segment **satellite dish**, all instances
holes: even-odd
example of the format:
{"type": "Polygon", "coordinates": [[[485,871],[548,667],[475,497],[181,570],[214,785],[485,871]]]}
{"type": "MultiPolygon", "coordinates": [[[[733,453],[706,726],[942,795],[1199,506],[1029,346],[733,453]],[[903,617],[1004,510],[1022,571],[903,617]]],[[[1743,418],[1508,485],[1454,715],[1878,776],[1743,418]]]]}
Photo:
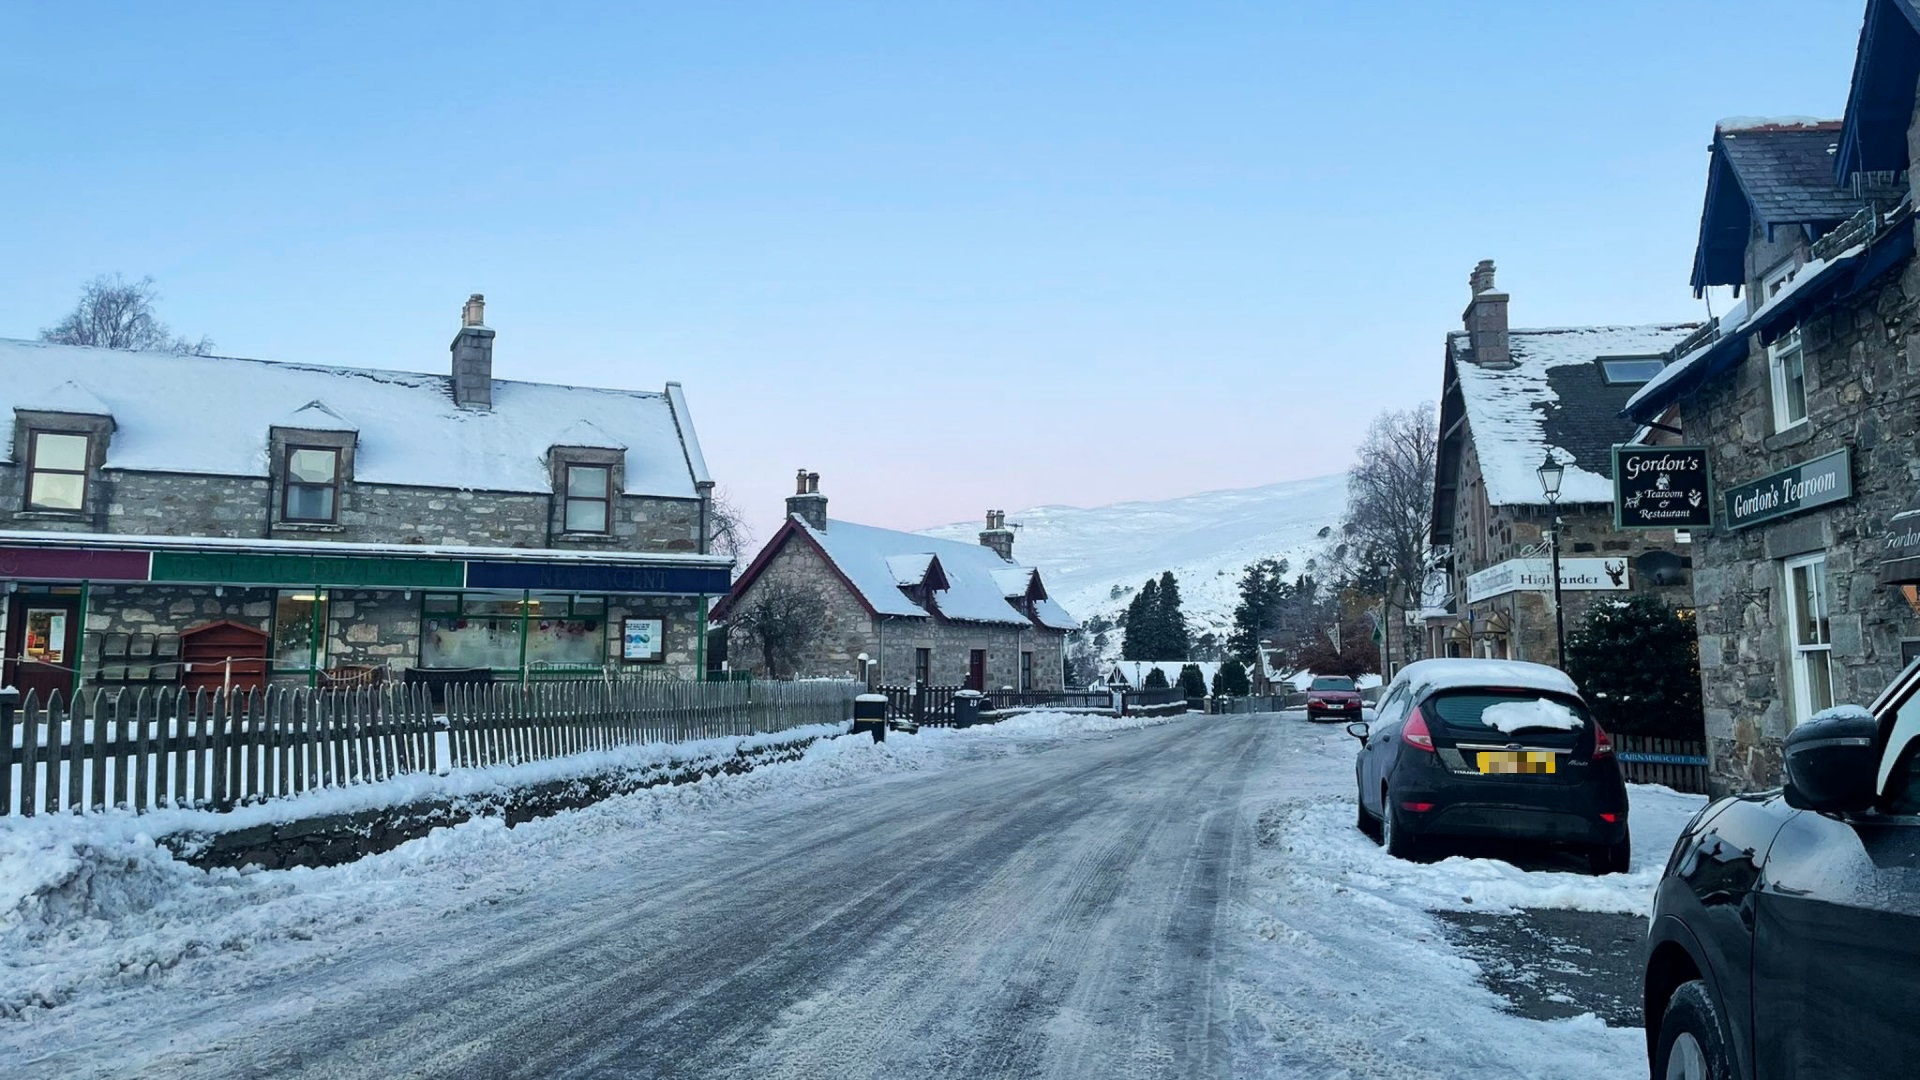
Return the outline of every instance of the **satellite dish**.
{"type": "Polygon", "coordinates": [[[1691,560],[1664,550],[1652,550],[1639,555],[1635,560],[1636,568],[1647,581],[1656,586],[1667,586],[1685,584],[1686,572],[1691,560]]]}

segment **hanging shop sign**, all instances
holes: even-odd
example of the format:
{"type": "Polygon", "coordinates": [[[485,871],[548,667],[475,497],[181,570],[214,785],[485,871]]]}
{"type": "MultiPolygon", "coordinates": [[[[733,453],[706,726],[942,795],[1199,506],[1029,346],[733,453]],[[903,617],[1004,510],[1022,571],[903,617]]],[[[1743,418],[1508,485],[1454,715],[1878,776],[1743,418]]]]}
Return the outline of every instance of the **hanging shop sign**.
{"type": "Polygon", "coordinates": [[[1852,494],[1850,449],[1842,449],[1782,471],[1726,489],[1724,493],[1724,521],[1728,527],[1737,529],[1776,519],[1820,506],[1846,501],[1852,494]]]}
{"type": "Polygon", "coordinates": [[[1624,529],[1710,529],[1713,505],[1708,457],[1706,447],[1635,447],[1613,446],[1613,467],[1615,526],[1624,529]]]}
{"type": "MultiPolygon", "coordinates": [[[[1507,560],[1467,577],[1467,599],[1471,603],[1516,591],[1550,591],[1552,587],[1552,563],[1548,558],[1507,560]]],[[[1630,573],[1628,559],[1576,558],[1560,560],[1560,588],[1564,591],[1623,591],[1630,588],[1630,573]]]]}
{"type": "Polygon", "coordinates": [[[1889,520],[1879,566],[1879,580],[1881,584],[1892,585],[1920,584],[1920,509],[1912,509],[1895,515],[1889,520]]]}

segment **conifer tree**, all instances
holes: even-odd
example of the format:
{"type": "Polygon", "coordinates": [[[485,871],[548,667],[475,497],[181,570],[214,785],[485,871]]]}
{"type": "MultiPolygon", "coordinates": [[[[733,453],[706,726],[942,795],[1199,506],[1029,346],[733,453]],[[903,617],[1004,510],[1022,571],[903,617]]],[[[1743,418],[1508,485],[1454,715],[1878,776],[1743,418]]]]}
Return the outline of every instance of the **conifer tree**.
{"type": "Polygon", "coordinates": [[[1152,658],[1159,660],[1187,660],[1190,650],[1190,635],[1181,606],[1181,600],[1177,578],[1169,569],[1159,578],[1158,601],[1158,614],[1156,618],[1156,645],[1162,654],[1152,658]]]}
{"type": "Polygon", "coordinates": [[[1197,665],[1189,663],[1182,666],[1179,677],[1181,687],[1185,695],[1190,699],[1206,697],[1208,690],[1205,678],[1197,665]]]}
{"type": "Polygon", "coordinates": [[[1158,582],[1150,578],[1129,605],[1122,647],[1122,660],[1157,660],[1163,658],[1152,654],[1158,643],[1156,626],[1160,608],[1158,582]]]}
{"type": "Polygon", "coordinates": [[[1245,668],[1238,659],[1229,659],[1222,664],[1214,676],[1212,688],[1214,696],[1244,696],[1250,693],[1251,687],[1250,680],[1245,668]]]}
{"type": "Polygon", "coordinates": [[[1157,666],[1148,671],[1143,681],[1142,689],[1169,689],[1169,683],[1163,671],[1157,666]]]}
{"type": "Polygon", "coordinates": [[[1691,625],[1655,596],[1637,595],[1623,601],[1595,603],[1578,626],[1570,628],[1566,650],[1566,671],[1576,682],[1596,719],[1609,732],[1667,738],[1696,739],[1703,737],[1704,719],[1696,633],[1691,625]]]}

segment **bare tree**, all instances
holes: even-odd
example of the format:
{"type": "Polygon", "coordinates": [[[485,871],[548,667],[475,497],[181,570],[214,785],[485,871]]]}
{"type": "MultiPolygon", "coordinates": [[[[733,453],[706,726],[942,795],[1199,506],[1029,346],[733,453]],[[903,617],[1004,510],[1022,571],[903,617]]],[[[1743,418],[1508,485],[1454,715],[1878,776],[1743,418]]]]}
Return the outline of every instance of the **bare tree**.
{"type": "Polygon", "coordinates": [[[739,564],[751,547],[753,536],[739,508],[725,491],[716,489],[709,502],[709,550],[717,554],[724,554],[735,560],[734,572],[736,576],[745,569],[739,564]]]}
{"type": "MultiPolygon", "coordinates": [[[[1430,527],[1437,446],[1436,421],[1431,403],[1413,409],[1384,411],[1375,418],[1359,450],[1359,460],[1348,472],[1348,503],[1341,529],[1345,559],[1355,587],[1387,599],[1385,633],[1392,633],[1391,612],[1417,603],[1428,564],[1430,527]]],[[[1402,655],[1413,656],[1411,638],[1406,638],[1402,655]]]]}
{"type": "Polygon", "coordinates": [[[204,336],[197,341],[174,336],[168,326],[159,320],[153,308],[160,297],[150,276],[130,284],[116,274],[99,276],[84,286],[77,307],[54,326],[40,331],[41,340],[59,344],[82,345],[126,350],[167,352],[184,355],[210,355],[215,342],[204,336]]]}
{"type": "Polygon", "coordinates": [[[778,678],[782,668],[792,673],[800,655],[818,634],[825,615],[825,605],[817,592],[789,580],[761,578],[725,616],[730,635],[736,632],[748,643],[759,650],[767,677],[778,678]]]}

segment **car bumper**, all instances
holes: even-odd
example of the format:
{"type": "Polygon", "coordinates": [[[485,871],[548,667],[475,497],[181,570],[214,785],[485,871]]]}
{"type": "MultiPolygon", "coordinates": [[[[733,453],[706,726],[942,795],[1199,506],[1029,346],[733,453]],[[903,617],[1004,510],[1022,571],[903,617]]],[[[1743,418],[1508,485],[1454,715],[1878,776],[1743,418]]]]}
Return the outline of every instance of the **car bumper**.
{"type": "Polygon", "coordinates": [[[1436,790],[1396,789],[1393,798],[1402,805],[1401,825],[1410,835],[1464,839],[1503,839],[1587,846],[1617,843],[1628,834],[1628,817],[1624,790],[1617,796],[1588,784],[1501,786],[1504,790],[1473,790],[1467,786],[1480,782],[1469,778],[1436,790]],[[1415,812],[1406,808],[1406,803],[1429,804],[1429,810],[1415,812]]]}

